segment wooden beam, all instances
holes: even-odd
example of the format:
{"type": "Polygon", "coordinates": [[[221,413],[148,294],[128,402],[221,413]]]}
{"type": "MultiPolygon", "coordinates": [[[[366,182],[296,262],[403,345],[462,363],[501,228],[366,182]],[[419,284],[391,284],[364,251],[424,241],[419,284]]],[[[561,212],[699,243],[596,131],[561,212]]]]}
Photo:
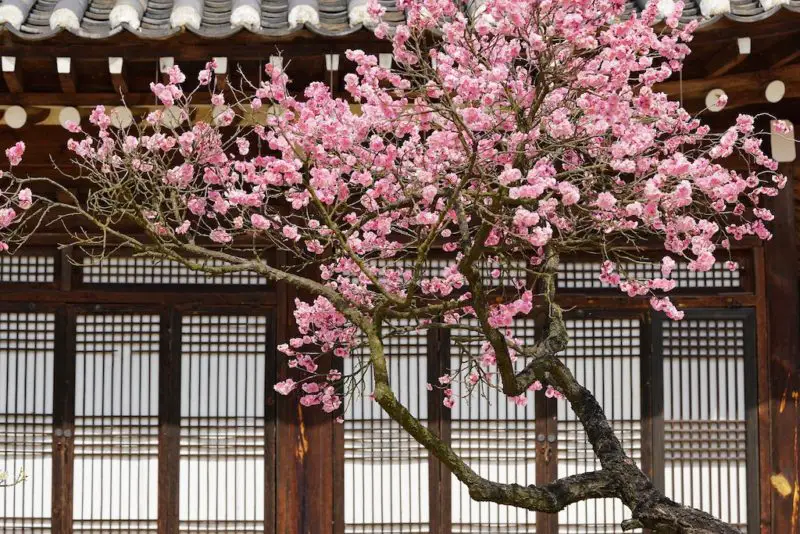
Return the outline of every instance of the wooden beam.
{"type": "Polygon", "coordinates": [[[687,108],[692,108],[691,105],[702,104],[707,93],[712,89],[719,88],[725,91],[729,98],[726,110],[756,104],[768,105],[764,92],[768,83],[777,80],[782,80],[787,88],[783,99],[800,98],[800,68],[793,66],[787,66],[776,69],[768,69],[759,71],[708,78],[670,81],[655,85],[654,90],[664,92],[673,97],[677,98],[682,96],[687,108]]]}
{"type": "Polygon", "coordinates": [[[71,57],[56,57],[56,63],[60,86],[61,86],[62,92],[67,93],[76,93],[76,84],[72,68],[71,57]]]}
{"type": "Polygon", "coordinates": [[[11,93],[23,93],[24,88],[22,72],[16,56],[2,56],[2,70],[4,79],[8,88],[11,93]]]}
{"type": "Polygon", "coordinates": [[[121,57],[109,57],[108,62],[110,78],[116,94],[122,96],[127,94],[128,90],[125,78],[125,68],[124,59],[121,57]]]}
{"type": "Polygon", "coordinates": [[[790,64],[796,60],[800,59],[800,49],[796,46],[787,46],[785,42],[780,42],[765,52],[762,64],[772,69],[780,68],[790,64]]]}
{"type": "Polygon", "coordinates": [[[732,46],[723,46],[708,62],[706,69],[706,77],[715,77],[723,75],[731,70],[740,64],[749,57],[751,49],[751,41],[749,37],[738,38],[732,46]]]}

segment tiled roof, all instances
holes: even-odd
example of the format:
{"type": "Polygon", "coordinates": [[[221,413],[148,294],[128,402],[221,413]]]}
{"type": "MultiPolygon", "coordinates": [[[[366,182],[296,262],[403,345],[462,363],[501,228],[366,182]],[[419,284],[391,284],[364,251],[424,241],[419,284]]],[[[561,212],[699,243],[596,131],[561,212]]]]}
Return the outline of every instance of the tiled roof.
{"type": "MultiPolygon", "coordinates": [[[[362,29],[366,18],[366,0],[0,0],[0,22],[7,31],[26,39],[44,39],[65,30],[84,38],[104,38],[127,30],[145,38],[162,39],[185,28],[203,37],[221,38],[242,30],[270,37],[285,36],[304,29],[323,36],[342,36],[362,29]]],[[[788,10],[800,13],[800,0],[686,0],[682,20],[700,19],[703,25],[725,18],[741,22],[758,21],[788,10]]],[[[387,19],[391,22],[401,22],[403,17],[394,0],[380,0],[387,10],[387,19]]],[[[648,0],[626,0],[628,12],[641,10],[648,0]]],[[[651,0],[660,2],[665,9],[672,4],[673,0],[651,0]]]]}

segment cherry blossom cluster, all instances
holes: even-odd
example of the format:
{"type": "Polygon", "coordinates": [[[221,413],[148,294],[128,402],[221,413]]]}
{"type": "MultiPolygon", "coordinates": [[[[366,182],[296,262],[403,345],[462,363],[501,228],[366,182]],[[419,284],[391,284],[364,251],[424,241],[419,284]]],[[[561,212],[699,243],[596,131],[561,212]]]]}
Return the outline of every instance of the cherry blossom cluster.
{"type": "MultiPolygon", "coordinates": [[[[787,181],[762,149],[754,118],[743,115],[723,133],[715,133],[655,87],[681,69],[695,25],[679,26],[680,1],[657,32],[658,1],[626,19],[623,0],[487,0],[476,10],[456,0],[403,0],[407,23],[394,27],[380,21],[375,34],[392,42],[395,68],[383,67],[375,56],[356,49],[346,52],[356,71],[343,77],[348,99],[334,97],[324,83],[312,83],[300,95],[290,90],[288,73],[271,63],[265,67],[265,79],[248,90],[217,90],[212,60],[192,81],[175,65],[167,82],[150,86],[162,106],[133,127],[119,131],[102,105],[92,112],[90,132],[73,123],[68,145],[83,172],[80,178],[96,184],[85,207],[103,220],[133,220],[170,251],[200,244],[211,250],[282,248],[299,261],[319,265],[319,278],[347,304],[321,296],[297,302],[295,314],[299,335],[280,348],[299,375],[275,386],[282,395],[300,391],[300,403],[338,411],[346,376],[321,364],[364,348],[363,332],[347,318],[344,306],[378,318],[380,330],[394,313],[412,317],[421,330],[436,324],[447,327],[475,317],[477,309],[487,309],[489,326],[508,337],[514,323],[534,308],[549,254],[576,251],[597,255],[603,262],[599,277],[629,296],[650,298],[651,306],[677,320],[683,315],[665,295],[677,285],[671,274],[679,261],[695,271],[708,271],[719,258],[728,259],[732,243],[748,236],[770,239],[764,198],[777,195],[787,181]],[[621,244],[659,242],[664,249],[660,278],[641,279],[619,272],[621,244]],[[206,90],[215,111],[203,116],[191,101],[206,90]],[[728,169],[731,158],[745,159],[751,170],[747,175],[728,169]],[[445,266],[432,273],[426,266],[437,253],[445,266]],[[516,276],[510,265],[522,259],[527,275],[516,276]]],[[[6,231],[43,198],[21,186],[2,197],[0,230],[6,231]]],[[[497,362],[488,341],[468,382],[488,381],[497,362]]],[[[5,152],[12,167],[19,164],[25,147],[21,142],[5,152]]],[[[450,388],[440,380],[448,407],[457,402],[450,388]]],[[[379,20],[383,9],[373,0],[368,13],[379,20]]],[[[536,381],[531,387],[559,396],[555,389],[536,381]]]]}

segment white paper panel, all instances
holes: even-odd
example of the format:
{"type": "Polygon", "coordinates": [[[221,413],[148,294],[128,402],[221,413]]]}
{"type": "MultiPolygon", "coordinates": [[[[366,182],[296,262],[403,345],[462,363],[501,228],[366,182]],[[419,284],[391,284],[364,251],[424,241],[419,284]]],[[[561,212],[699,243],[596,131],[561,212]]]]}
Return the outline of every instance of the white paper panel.
{"type": "Polygon", "coordinates": [[[0,490],[0,532],[22,532],[34,534],[50,532],[52,468],[54,337],[55,318],[53,314],[35,313],[0,313],[0,469],[6,470],[13,479],[22,468],[28,477],[24,484],[0,490]]]}
{"type": "MultiPolygon", "coordinates": [[[[451,437],[454,449],[481,476],[496,482],[525,485],[537,482],[535,470],[537,445],[535,429],[534,391],[526,392],[527,406],[518,406],[497,388],[484,385],[470,390],[464,382],[466,371],[452,386],[457,401],[452,410],[451,437]]],[[[535,532],[537,514],[517,508],[489,503],[477,503],[470,498],[466,486],[452,476],[452,524],[454,533],[535,532]]],[[[479,360],[482,354],[481,347],[483,337],[464,328],[451,331],[450,369],[467,369],[469,362],[479,360]]],[[[511,331],[522,343],[533,343],[535,336],[534,324],[532,319],[518,319],[511,331]]],[[[527,362],[523,357],[516,362],[516,370],[521,370],[527,362]]],[[[476,320],[466,323],[476,327],[476,320]]],[[[493,384],[498,385],[496,375],[493,384]]]]}
{"type": "MultiPolygon", "coordinates": [[[[345,532],[350,533],[405,533],[428,532],[429,515],[428,502],[428,453],[368,397],[375,387],[370,369],[363,377],[363,386],[348,401],[345,411],[345,532]]],[[[399,400],[424,423],[427,417],[427,335],[425,331],[405,331],[384,340],[389,367],[390,381],[399,400]]],[[[368,362],[366,352],[344,359],[344,374],[349,376],[368,362]]],[[[408,329],[408,322],[398,322],[396,328],[408,329]]]]}
{"type": "MultiPolygon", "coordinates": [[[[629,455],[641,466],[641,401],[640,322],[635,319],[582,319],[567,321],[570,342],[562,360],[572,371],[576,379],[590,390],[604,409],[606,416],[629,455]]],[[[614,533],[620,532],[620,522],[630,517],[630,512],[616,499],[598,499],[572,504],[558,514],[559,532],[563,534],[614,533]]],[[[599,469],[600,465],[588,440],[581,424],[567,402],[558,400],[558,476],[562,477],[599,469]]]]}
{"type": "Polygon", "coordinates": [[[181,393],[180,532],[264,532],[265,381],[266,377],[267,321],[265,316],[193,315],[182,317],[181,348],[181,393]]]}
{"type": "Polygon", "coordinates": [[[78,315],[76,322],[76,405],[73,523],[74,531],[95,534],[114,531],[156,532],[158,476],[158,396],[160,319],[158,315],[119,314],[111,315],[78,315]]]}
{"type": "MultiPolygon", "coordinates": [[[[82,281],[86,284],[149,284],[172,285],[210,284],[215,285],[264,285],[268,283],[266,278],[257,274],[248,272],[227,273],[222,275],[212,275],[202,272],[192,270],[182,264],[169,260],[162,260],[156,261],[148,258],[130,257],[111,257],[98,262],[90,258],[84,258],[82,272],[82,281]]],[[[203,262],[210,266],[219,267],[227,264],[218,260],[207,260],[203,262]]]]}
{"type": "Polygon", "coordinates": [[[667,496],[685,504],[702,509],[746,531],[747,519],[746,409],[745,402],[745,360],[744,321],[737,319],[690,319],[679,322],[665,322],[663,331],[664,357],[665,488],[667,496]]]}

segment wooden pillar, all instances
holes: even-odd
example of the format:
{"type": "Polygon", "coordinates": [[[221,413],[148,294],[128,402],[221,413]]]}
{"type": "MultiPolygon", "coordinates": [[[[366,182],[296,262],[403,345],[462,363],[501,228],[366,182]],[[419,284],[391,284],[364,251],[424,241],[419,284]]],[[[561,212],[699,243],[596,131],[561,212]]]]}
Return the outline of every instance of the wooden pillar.
{"type": "MultiPolygon", "coordinates": [[[[276,532],[283,534],[332,534],[334,530],[334,489],[335,469],[334,446],[336,438],[334,417],[318,408],[302,408],[296,395],[283,396],[277,394],[277,417],[276,478],[274,491],[276,496],[276,532]]],[[[301,295],[292,287],[282,283],[278,285],[277,328],[278,343],[284,343],[297,334],[293,316],[295,298],[301,295]]],[[[286,357],[282,354],[277,355],[277,377],[279,381],[293,376],[286,364],[286,357]]],[[[280,251],[278,261],[279,266],[285,266],[285,254],[280,251]]],[[[324,368],[329,362],[320,362],[320,367],[324,368]]],[[[306,271],[305,275],[313,274],[306,271]]]]}
{"type": "Polygon", "coordinates": [[[775,534],[800,532],[800,466],[798,460],[800,456],[800,411],[798,407],[800,391],[800,365],[798,323],[799,304],[797,271],[798,263],[793,189],[799,167],[796,162],[781,165],[781,171],[789,177],[790,182],[782,193],[773,199],[769,206],[776,216],[772,227],[774,238],[765,244],[765,285],[768,326],[769,382],[771,446],[771,472],[761,475],[770,477],[771,497],[771,532],[775,534]]]}
{"type": "MultiPolygon", "coordinates": [[[[439,460],[429,453],[428,458],[429,480],[429,502],[430,534],[449,534],[452,529],[452,473],[439,460]]],[[[428,382],[432,384],[438,384],[438,378],[446,374],[451,375],[450,362],[450,330],[438,328],[428,330],[427,349],[427,366],[428,382]]],[[[446,442],[451,444],[451,410],[444,407],[443,403],[444,397],[443,390],[437,388],[427,396],[429,420],[428,425],[429,430],[446,442]]]]}
{"type": "Polygon", "coordinates": [[[161,312],[161,341],[159,363],[159,416],[158,449],[159,460],[158,473],[158,534],[173,534],[179,532],[180,421],[181,381],[180,316],[175,310],[161,312]]]}
{"type": "Polygon", "coordinates": [[[51,519],[53,534],[68,534],[72,533],[75,412],[75,368],[74,313],[61,309],[56,316],[56,333],[54,381],[54,427],[53,450],[52,505],[51,519]]]}

